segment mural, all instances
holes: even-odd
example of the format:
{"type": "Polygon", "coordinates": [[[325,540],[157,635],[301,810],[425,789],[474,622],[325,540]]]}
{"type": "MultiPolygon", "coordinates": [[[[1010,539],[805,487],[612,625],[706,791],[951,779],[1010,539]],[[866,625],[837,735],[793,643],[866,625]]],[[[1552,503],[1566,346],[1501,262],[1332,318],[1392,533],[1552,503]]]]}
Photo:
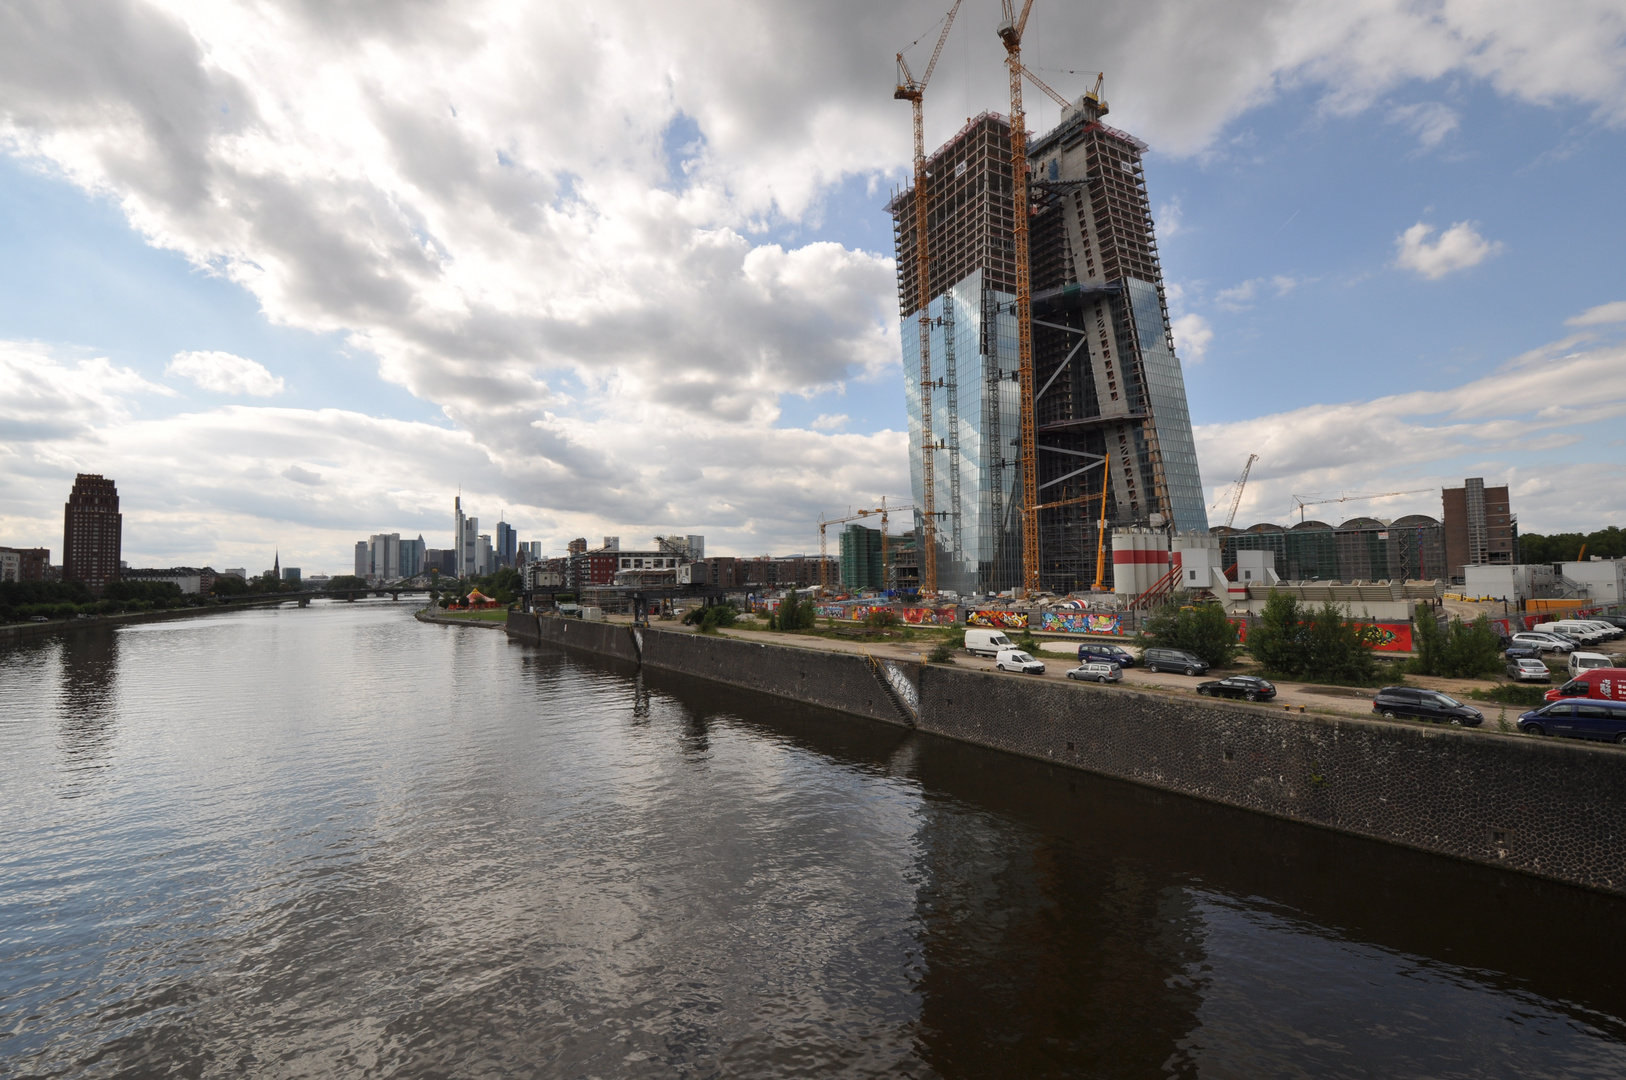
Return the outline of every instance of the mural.
{"type": "MultiPolygon", "coordinates": [[[[1371,630],[1374,642],[1374,651],[1395,652],[1413,652],[1412,624],[1408,622],[1385,622],[1383,623],[1359,623],[1358,625],[1371,630]]],[[[1244,619],[1229,619],[1236,631],[1238,643],[1247,645],[1250,620],[1244,619]]]]}
{"type": "Polygon", "coordinates": [[[1075,611],[1047,611],[1040,614],[1039,628],[1045,631],[1072,633],[1119,634],[1123,633],[1121,616],[1116,614],[1091,614],[1075,611]]]}
{"type": "Polygon", "coordinates": [[[968,611],[966,615],[966,625],[999,629],[1024,629],[1028,627],[1028,614],[1023,612],[982,610],[980,611],[968,611]]]}
{"type": "Polygon", "coordinates": [[[953,606],[938,609],[924,608],[895,608],[884,605],[855,605],[821,606],[816,609],[820,617],[841,620],[863,622],[872,614],[881,611],[891,611],[902,622],[909,625],[954,625],[957,620],[957,609],[953,606]]]}

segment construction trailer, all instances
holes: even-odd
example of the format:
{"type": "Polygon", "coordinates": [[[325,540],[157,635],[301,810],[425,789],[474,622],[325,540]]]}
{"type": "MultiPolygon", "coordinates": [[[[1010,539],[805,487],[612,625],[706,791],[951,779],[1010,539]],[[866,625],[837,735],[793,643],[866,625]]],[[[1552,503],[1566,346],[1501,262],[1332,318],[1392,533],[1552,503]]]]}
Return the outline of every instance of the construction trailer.
{"type": "MultiPolygon", "coordinates": [[[[1041,588],[1058,593],[1088,589],[1095,580],[1103,488],[1107,531],[1131,527],[1207,531],[1207,519],[1181,368],[1174,351],[1142,162],[1145,144],[1100,122],[1106,106],[1092,93],[1072,103],[1054,130],[1029,142],[1030,260],[1037,498],[1041,588]]],[[[964,593],[996,592],[1022,585],[1022,502],[1011,150],[1009,121],[990,111],[972,119],[929,158],[929,346],[942,376],[923,388],[918,377],[920,331],[913,189],[897,193],[887,208],[894,216],[906,398],[911,424],[911,475],[917,506],[922,506],[922,456],[935,455],[939,586],[964,593]],[[941,441],[926,449],[920,439],[922,409],[929,409],[941,441]]]]}

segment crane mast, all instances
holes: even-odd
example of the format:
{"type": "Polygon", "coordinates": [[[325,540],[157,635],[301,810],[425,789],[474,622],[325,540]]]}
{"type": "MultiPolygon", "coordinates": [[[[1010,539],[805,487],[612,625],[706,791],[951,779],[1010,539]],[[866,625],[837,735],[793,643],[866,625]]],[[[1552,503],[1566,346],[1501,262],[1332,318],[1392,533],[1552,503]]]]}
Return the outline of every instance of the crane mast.
{"type": "Polygon", "coordinates": [[[935,453],[938,448],[933,435],[933,383],[930,350],[930,297],[928,240],[929,202],[923,128],[923,94],[941,54],[961,1],[956,0],[945,18],[930,61],[918,81],[913,77],[901,52],[896,55],[902,79],[895,89],[894,98],[909,101],[912,109],[915,200],[916,269],[919,316],[921,451],[923,525],[920,592],[926,596],[935,595],[937,588],[935,486],[935,453]]]}
{"type": "Polygon", "coordinates": [[[1010,130],[1014,215],[1014,246],[1019,372],[1021,470],[1023,483],[1022,546],[1025,593],[1030,596],[1040,592],[1040,576],[1037,508],[1037,461],[1033,388],[1033,368],[1031,322],[1031,290],[1029,264],[1029,208],[1025,120],[1022,102],[1022,83],[1025,73],[1020,57],[1022,34],[1034,0],[1024,0],[1019,17],[1013,13],[1013,0],[1002,0],[1003,18],[997,32],[1006,49],[1010,88],[1010,130]]]}
{"type": "Polygon", "coordinates": [[[1258,460],[1258,455],[1250,453],[1244,468],[1237,483],[1234,495],[1225,524],[1227,528],[1232,527],[1238,510],[1244,489],[1251,471],[1252,464],[1258,460]]]}

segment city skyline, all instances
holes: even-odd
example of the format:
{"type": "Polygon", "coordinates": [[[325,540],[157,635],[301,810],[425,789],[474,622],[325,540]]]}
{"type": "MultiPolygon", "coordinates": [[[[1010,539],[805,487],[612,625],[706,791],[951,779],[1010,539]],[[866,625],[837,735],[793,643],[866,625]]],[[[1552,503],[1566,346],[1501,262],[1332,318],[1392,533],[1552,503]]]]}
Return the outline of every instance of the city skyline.
{"type": "MultiPolygon", "coordinates": [[[[676,13],[609,4],[593,18],[517,13],[355,16],[338,34],[315,12],[279,16],[237,5],[168,9],[136,3],[128,20],[37,20],[1,45],[0,368],[17,392],[0,403],[0,543],[52,546],[62,491],[77,471],[118,476],[126,507],[125,556],[135,565],[269,565],[276,547],[305,567],[343,569],[357,535],[441,535],[452,491],[556,551],[572,536],[704,532],[718,553],[807,550],[817,517],[908,491],[907,425],[887,198],[909,182],[909,111],[892,98],[893,55],[942,16],[936,5],[760,11],[760,33],[801,47],[767,67],[753,31],[703,32],[676,13]],[[526,56],[572,77],[538,83],[526,56]]],[[[1583,3],[1563,19],[1532,19],[1504,9],[1421,12],[1376,5],[1144,5],[1122,16],[1037,4],[1027,62],[1070,99],[1104,69],[1113,122],[1143,139],[1173,334],[1183,364],[1206,503],[1217,504],[1251,452],[1258,455],[1238,519],[1287,521],[1294,494],[1439,488],[1471,475],[1509,486],[1528,531],[1588,530],[1626,521],[1616,417],[1626,410],[1626,265],[1612,180],[1626,161],[1626,57],[1619,6],[1583,3]]],[[[1006,108],[993,4],[963,9],[925,103],[928,147],[939,146],[973,114],[1006,108]]],[[[1369,504],[1382,516],[1441,513],[1433,495],[1369,504]]],[[[1057,107],[1033,93],[1028,127],[1052,129],[1057,107]]]]}

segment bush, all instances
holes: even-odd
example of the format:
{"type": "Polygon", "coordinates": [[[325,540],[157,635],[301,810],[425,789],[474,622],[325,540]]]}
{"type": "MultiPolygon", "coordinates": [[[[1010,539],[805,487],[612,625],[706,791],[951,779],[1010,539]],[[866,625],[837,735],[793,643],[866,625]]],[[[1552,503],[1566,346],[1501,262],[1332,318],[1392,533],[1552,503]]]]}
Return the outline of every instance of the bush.
{"type": "Polygon", "coordinates": [[[885,629],[897,625],[900,621],[896,613],[889,609],[878,609],[871,612],[865,620],[866,626],[876,629],[885,629]]]}
{"type": "Polygon", "coordinates": [[[715,633],[720,628],[725,628],[733,626],[737,617],[736,609],[730,604],[723,603],[704,608],[704,614],[700,622],[700,633],[715,633]]]}
{"type": "Polygon", "coordinates": [[[1154,646],[1180,649],[1196,654],[1215,667],[1226,666],[1233,661],[1238,651],[1236,628],[1228,619],[1222,606],[1216,603],[1203,603],[1191,607],[1173,603],[1160,607],[1147,621],[1145,632],[1154,646]]]}
{"type": "Polygon", "coordinates": [[[927,658],[929,663],[942,664],[955,664],[954,656],[956,651],[954,642],[950,639],[942,638],[929,653],[927,658]]]}
{"type": "Polygon", "coordinates": [[[1458,618],[1442,629],[1433,617],[1426,614],[1416,620],[1414,628],[1416,655],[1409,669],[1418,674],[1456,678],[1471,678],[1500,672],[1502,665],[1500,657],[1500,638],[1486,615],[1482,614],[1468,625],[1458,618]]]}
{"type": "Polygon", "coordinates": [[[812,629],[816,624],[817,612],[816,607],[811,601],[803,601],[793,589],[780,603],[776,612],[771,615],[768,622],[769,629],[790,632],[812,629]]]}
{"type": "Polygon", "coordinates": [[[1377,664],[1372,654],[1373,636],[1369,629],[1345,618],[1343,611],[1329,600],[1316,610],[1300,604],[1297,598],[1283,591],[1273,590],[1258,621],[1250,633],[1249,650],[1268,674],[1286,678],[1312,679],[1361,685],[1372,682],[1377,676],[1377,664]]]}
{"type": "Polygon", "coordinates": [[[1546,704],[1545,698],[1546,688],[1541,686],[1512,684],[1502,684],[1487,690],[1472,690],[1467,696],[1475,700],[1488,701],[1528,708],[1536,708],[1546,704]]]}

